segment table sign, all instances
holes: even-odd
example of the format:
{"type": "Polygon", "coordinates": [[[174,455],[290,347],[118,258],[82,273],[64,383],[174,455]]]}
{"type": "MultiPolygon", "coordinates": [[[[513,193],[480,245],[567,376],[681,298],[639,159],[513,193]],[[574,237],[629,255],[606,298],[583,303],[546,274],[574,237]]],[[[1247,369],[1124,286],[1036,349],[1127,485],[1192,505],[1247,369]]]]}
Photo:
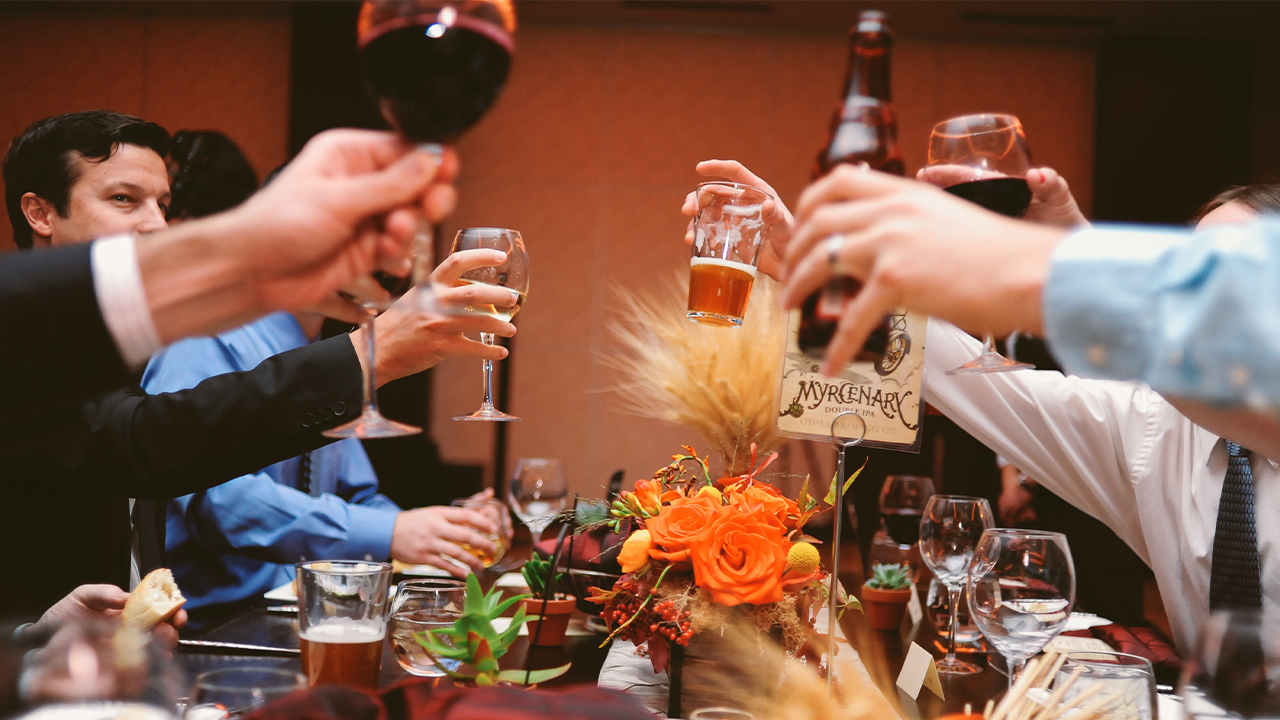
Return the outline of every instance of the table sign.
{"type": "Polygon", "coordinates": [[[774,430],[781,436],[831,442],[833,433],[833,420],[845,413],[845,418],[834,426],[835,439],[862,440],[859,446],[919,453],[924,404],[921,396],[927,316],[903,312],[890,314],[891,330],[884,357],[877,363],[853,362],[834,379],[819,373],[820,362],[804,354],[798,346],[799,311],[793,311],[789,316],[781,375],[777,393],[778,414],[774,430]],[[856,422],[850,415],[857,415],[865,424],[856,422]]]}
{"type": "Polygon", "coordinates": [[[945,699],[939,676],[933,656],[913,641],[896,682],[897,686],[907,693],[913,700],[917,699],[922,686],[928,688],[940,698],[945,699]]]}

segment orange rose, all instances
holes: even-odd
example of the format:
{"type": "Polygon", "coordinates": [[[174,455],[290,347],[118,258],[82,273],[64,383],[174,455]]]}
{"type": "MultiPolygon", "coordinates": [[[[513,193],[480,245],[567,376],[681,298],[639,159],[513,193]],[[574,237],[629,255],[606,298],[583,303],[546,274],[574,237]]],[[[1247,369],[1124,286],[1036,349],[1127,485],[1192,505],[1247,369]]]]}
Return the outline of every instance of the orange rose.
{"type": "Polygon", "coordinates": [[[794,519],[799,513],[799,508],[795,501],[785,497],[770,485],[762,483],[737,484],[729,489],[730,503],[745,512],[761,511],[774,518],[786,529],[794,527],[794,519]]]}
{"type": "Polygon", "coordinates": [[[698,536],[707,530],[709,522],[721,509],[720,504],[709,495],[698,495],[693,498],[680,498],[663,507],[657,516],[646,520],[645,524],[651,535],[653,545],[649,555],[655,559],[670,562],[688,561],[690,549],[698,536]]]}
{"type": "Polygon", "coordinates": [[[786,564],[790,544],[773,516],[761,511],[746,513],[730,509],[716,515],[702,537],[692,547],[692,563],[696,585],[709,591],[714,601],[723,605],[732,606],[745,603],[758,605],[782,601],[783,592],[780,580],[786,564]]]}

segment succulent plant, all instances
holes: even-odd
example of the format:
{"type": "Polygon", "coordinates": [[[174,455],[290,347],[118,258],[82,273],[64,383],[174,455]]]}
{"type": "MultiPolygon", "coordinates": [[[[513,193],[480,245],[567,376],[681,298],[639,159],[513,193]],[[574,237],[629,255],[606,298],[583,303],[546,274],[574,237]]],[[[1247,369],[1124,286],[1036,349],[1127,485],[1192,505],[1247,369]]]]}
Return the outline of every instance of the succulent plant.
{"type": "Polygon", "coordinates": [[[526,621],[538,617],[525,614],[523,606],[518,608],[508,628],[500,634],[493,626],[493,621],[508,609],[530,596],[521,594],[501,601],[502,591],[496,587],[485,593],[481,590],[477,577],[473,573],[467,577],[466,597],[462,615],[448,628],[421,632],[415,637],[439,669],[455,680],[473,681],[478,686],[493,685],[500,682],[522,685],[544,682],[564,674],[571,664],[540,670],[500,670],[498,661],[508,650],[526,621]],[[471,675],[451,670],[441,662],[440,658],[459,661],[476,671],[471,675]]]}
{"type": "Polygon", "coordinates": [[[872,568],[872,577],[865,582],[866,586],[874,589],[889,590],[899,590],[911,587],[911,581],[908,568],[905,564],[887,563],[875,564],[872,568]]]}
{"type": "Polygon", "coordinates": [[[564,573],[553,574],[552,559],[541,559],[535,551],[522,568],[522,574],[533,597],[539,600],[553,600],[561,587],[565,577],[564,573]]]}

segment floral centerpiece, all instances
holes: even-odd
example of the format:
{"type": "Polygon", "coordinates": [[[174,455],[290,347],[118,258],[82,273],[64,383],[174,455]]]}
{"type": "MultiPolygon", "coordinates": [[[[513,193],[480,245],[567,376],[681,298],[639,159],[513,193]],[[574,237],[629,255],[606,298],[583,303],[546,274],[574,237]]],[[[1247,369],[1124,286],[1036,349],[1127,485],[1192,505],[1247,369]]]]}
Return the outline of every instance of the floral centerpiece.
{"type": "MultiPolygon", "coordinates": [[[[687,454],[673,456],[673,462],[658,471],[651,480],[638,480],[632,492],[624,491],[610,510],[615,529],[631,526],[618,558],[624,573],[610,590],[594,588],[592,601],[604,605],[602,615],[612,631],[609,638],[625,638],[647,653],[656,673],[669,669],[673,644],[686,648],[698,633],[723,630],[732,620],[744,620],[764,633],[778,634],[788,655],[818,656],[812,645],[816,612],[827,602],[827,592],[815,539],[804,534],[805,523],[834,503],[834,485],[823,501],[809,496],[807,477],[796,499],[788,498],[758,477],[777,457],[773,453],[756,466],[752,445],[752,469],[741,475],[712,481],[706,459],[687,446],[687,454]]],[[[843,609],[857,602],[841,598],[837,604],[843,609]]]]}

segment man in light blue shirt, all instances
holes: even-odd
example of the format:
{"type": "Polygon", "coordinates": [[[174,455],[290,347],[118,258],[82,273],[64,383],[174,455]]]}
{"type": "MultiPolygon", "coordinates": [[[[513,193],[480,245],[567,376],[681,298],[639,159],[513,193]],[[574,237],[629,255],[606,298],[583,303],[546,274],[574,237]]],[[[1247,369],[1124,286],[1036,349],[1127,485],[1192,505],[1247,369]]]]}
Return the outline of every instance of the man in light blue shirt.
{"type": "MultiPolygon", "coordinates": [[[[359,440],[345,439],[199,493],[171,500],[167,511],[165,557],[196,618],[200,609],[253,598],[294,578],[294,562],[305,559],[398,559],[411,563],[431,563],[460,576],[464,571],[448,557],[479,570],[479,562],[457,544],[464,542],[486,549],[492,546],[483,533],[497,532],[489,518],[466,508],[436,507],[404,511],[378,491],[377,477],[359,440]]],[[[322,316],[306,313],[277,313],[214,337],[193,338],[178,342],[151,358],[141,384],[149,394],[190,388],[209,376],[253,368],[270,356],[306,345],[319,331],[322,316]]]]}

